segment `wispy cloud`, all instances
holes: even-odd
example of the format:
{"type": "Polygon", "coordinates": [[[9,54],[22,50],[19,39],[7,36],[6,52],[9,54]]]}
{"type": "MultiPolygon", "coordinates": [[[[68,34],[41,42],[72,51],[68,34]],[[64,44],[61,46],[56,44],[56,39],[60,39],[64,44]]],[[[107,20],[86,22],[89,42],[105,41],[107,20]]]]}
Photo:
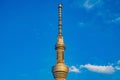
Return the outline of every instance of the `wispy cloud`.
{"type": "Polygon", "coordinates": [[[90,64],[86,64],[84,65],[80,65],[80,68],[84,68],[90,71],[99,73],[103,73],[110,74],[115,72],[114,67],[112,66],[107,66],[95,65],[90,64]]]}
{"type": "Polygon", "coordinates": [[[118,17],[114,19],[111,21],[115,23],[120,23],[120,17],[118,17]]]}
{"type": "Polygon", "coordinates": [[[115,66],[116,71],[117,70],[120,70],[120,66],[115,66]]]}
{"type": "Polygon", "coordinates": [[[118,59],[117,64],[120,64],[120,60],[119,61],[118,59]]]}
{"type": "Polygon", "coordinates": [[[110,20],[109,20],[105,22],[109,24],[110,23],[120,24],[120,16],[116,17],[110,20]]]}
{"type": "Polygon", "coordinates": [[[101,0],[86,0],[83,5],[86,9],[90,9],[100,4],[101,2],[101,0]]]}
{"type": "Polygon", "coordinates": [[[79,73],[81,71],[79,69],[74,66],[71,66],[69,69],[70,73],[71,72],[79,73]]]}
{"type": "Polygon", "coordinates": [[[103,1],[101,0],[74,0],[73,4],[76,6],[80,7],[78,8],[83,8],[87,10],[94,9],[92,8],[100,7],[103,3],[103,1]]]}
{"type": "Polygon", "coordinates": [[[117,61],[117,66],[115,66],[116,71],[117,70],[120,70],[120,60],[117,61]]]}
{"type": "Polygon", "coordinates": [[[83,22],[78,22],[77,25],[79,27],[86,27],[86,24],[83,22]]]}

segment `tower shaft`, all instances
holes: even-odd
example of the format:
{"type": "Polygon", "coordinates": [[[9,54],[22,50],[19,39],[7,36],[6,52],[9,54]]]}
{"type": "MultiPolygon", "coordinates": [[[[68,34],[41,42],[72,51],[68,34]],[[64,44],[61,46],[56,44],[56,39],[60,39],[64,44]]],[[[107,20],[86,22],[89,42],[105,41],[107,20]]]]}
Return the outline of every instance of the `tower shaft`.
{"type": "Polygon", "coordinates": [[[57,62],[55,66],[53,66],[52,71],[53,75],[55,79],[56,80],[66,80],[67,75],[69,71],[69,69],[64,63],[64,54],[65,46],[63,41],[62,30],[62,4],[59,4],[58,9],[58,19],[59,17],[58,22],[58,33],[57,42],[55,48],[55,49],[57,53],[57,57],[56,61],[57,59],[56,63],[57,62]]]}

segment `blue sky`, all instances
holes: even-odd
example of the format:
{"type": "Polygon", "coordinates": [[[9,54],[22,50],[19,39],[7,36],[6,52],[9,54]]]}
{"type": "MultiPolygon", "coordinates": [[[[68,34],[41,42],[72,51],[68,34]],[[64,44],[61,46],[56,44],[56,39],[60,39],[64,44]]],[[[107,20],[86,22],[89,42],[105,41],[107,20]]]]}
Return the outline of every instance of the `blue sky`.
{"type": "Polygon", "coordinates": [[[51,68],[56,62],[56,53],[54,49],[55,44],[57,40],[58,20],[58,4],[62,2],[63,6],[63,31],[64,41],[67,49],[65,51],[65,63],[69,66],[70,70],[68,75],[67,80],[90,80],[88,79],[95,80],[120,80],[120,23],[120,0],[0,0],[0,80],[42,80],[40,79],[49,80],[54,80],[51,72],[51,68]]]}

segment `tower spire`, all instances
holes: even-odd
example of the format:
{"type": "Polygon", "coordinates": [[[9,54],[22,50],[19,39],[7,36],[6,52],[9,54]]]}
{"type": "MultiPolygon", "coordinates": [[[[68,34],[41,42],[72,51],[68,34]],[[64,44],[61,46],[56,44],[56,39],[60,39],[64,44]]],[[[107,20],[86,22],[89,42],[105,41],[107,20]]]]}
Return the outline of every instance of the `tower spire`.
{"type": "Polygon", "coordinates": [[[59,4],[58,7],[58,34],[57,43],[55,47],[56,51],[58,52],[59,50],[59,53],[57,55],[57,63],[64,63],[64,54],[63,50],[64,52],[65,46],[63,41],[62,30],[62,4],[59,4]],[[62,52],[60,52],[60,48],[61,50],[62,52]]]}
{"type": "Polygon", "coordinates": [[[58,35],[62,35],[62,4],[59,4],[58,7],[58,35]]]}
{"type": "Polygon", "coordinates": [[[57,55],[56,62],[57,62],[55,66],[53,66],[52,71],[53,75],[55,79],[56,80],[66,80],[67,75],[69,71],[68,65],[67,67],[64,63],[64,54],[65,46],[63,41],[62,30],[62,4],[59,4],[58,7],[58,33],[57,42],[55,47],[56,53],[57,51],[57,55]]]}

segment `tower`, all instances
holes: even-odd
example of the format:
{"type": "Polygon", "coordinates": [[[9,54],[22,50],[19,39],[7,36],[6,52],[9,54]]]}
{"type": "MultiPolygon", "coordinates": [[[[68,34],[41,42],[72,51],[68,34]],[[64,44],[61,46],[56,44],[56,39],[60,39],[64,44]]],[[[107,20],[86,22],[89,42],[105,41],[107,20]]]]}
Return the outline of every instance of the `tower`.
{"type": "Polygon", "coordinates": [[[66,80],[67,75],[69,71],[68,65],[67,67],[64,63],[64,55],[65,45],[63,41],[62,30],[62,4],[59,4],[58,7],[58,33],[57,42],[55,46],[55,49],[57,53],[57,59],[56,57],[57,62],[56,60],[56,65],[52,67],[52,72],[55,79],[56,80],[66,80]]]}

